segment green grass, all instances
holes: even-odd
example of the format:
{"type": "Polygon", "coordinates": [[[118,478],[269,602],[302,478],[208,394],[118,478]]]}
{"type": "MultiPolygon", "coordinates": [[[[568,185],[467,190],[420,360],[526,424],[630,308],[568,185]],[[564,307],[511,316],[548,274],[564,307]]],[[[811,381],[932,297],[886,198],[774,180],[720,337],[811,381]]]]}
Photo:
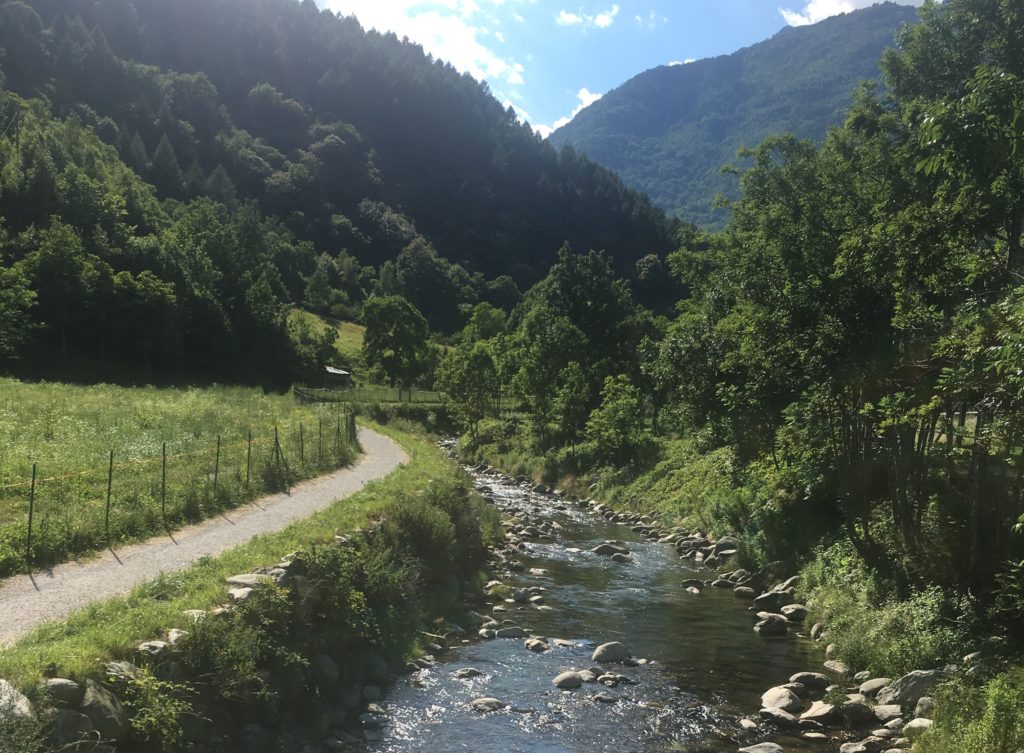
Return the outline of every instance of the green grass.
{"type": "Polygon", "coordinates": [[[291,395],[266,395],[254,389],[219,387],[189,390],[29,383],[0,378],[0,576],[24,569],[32,466],[37,467],[34,501],[32,564],[38,566],[60,562],[111,544],[135,540],[215,514],[300,478],[312,476],[350,462],[354,454],[344,438],[344,423],[339,433],[339,406],[300,405],[291,395]],[[111,450],[113,455],[109,536],[106,523],[106,503],[111,450]],[[283,461],[274,452],[275,426],[278,432],[283,461]],[[165,443],[167,456],[165,481],[163,451],[165,443]]]}
{"type": "Polygon", "coordinates": [[[326,318],[314,313],[297,308],[292,308],[289,314],[291,321],[303,321],[319,332],[329,328],[335,329],[338,335],[335,346],[341,362],[355,368],[362,368],[364,364],[362,349],[365,331],[365,327],[356,323],[326,318]]]}
{"type": "Polygon", "coordinates": [[[412,435],[393,426],[374,428],[399,440],[410,455],[410,462],[385,479],[372,483],[355,495],[339,501],[323,511],[281,531],[256,538],[217,557],[204,559],[182,572],[164,575],[135,589],[130,595],[96,604],[66,619],[43,626],[0,653],[0,676],[23,688],[33,689],[47,667],[59,675],[80,678],[101,674],[105,662],[130,655],[139,642],[159,637],[170,627],[190,628],[190,619],[182,613],[188,609],[207,609],[226,600],[226,577],[279,561],[284,554],[332,539],[333,535],[364,526],[397,496],[414,494],[451,470],[451,465],[429,439],[412,435]]]}

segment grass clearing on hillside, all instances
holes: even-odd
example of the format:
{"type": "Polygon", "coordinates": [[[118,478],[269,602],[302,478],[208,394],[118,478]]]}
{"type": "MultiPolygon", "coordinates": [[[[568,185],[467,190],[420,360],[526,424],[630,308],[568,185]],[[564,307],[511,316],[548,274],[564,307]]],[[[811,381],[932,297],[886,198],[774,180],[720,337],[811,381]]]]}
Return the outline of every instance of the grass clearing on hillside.
{"type": "Polygon", "coordinates": [[[333,328],[338,334],[335,346],[342,363],[355,368],[364,368],[362,349],[365,332],[365,327],[357,323],[326,318],[314,313],[293,307],[289,313],[290,320],[304,322],[316,331],[321,333],[324,329],[333,328]]]}
{"type": "MultiPolygon", "coordinates": [[[[160,637],[170,628],[190,629],[190,619],[183,610],[209,608],[226,600],[225,578],[276,562],[286,553],[310,547],[313,543],[330,541],[335,534],[363,526],[388,503],[400,496],[417,494],[434,480],[454,472],[451,465],[430,441],[392,428],[373,426],[377,430],[401,441],[411,460],[384,480],[371,483],[358,493],[305,520],[296,523],[279,532],[258,537],[215,558],[205,558],[184,571],[162,575],[134,590],[129,596],[98,603],[64,620],[44,626],[0,652],[0,677],[30,691],[36,686],[44,669],[49,668],[60,676],[80,678],[100,674],[106,661],[131,655],[139,642],[160,637]]],[[[497,530],[496,519],[490,525],[497,530]]]]}
{"type": "Polygon", "coordinates": [[[350,463],[355,455],[346,433],[344,406],[301,405],[290,395],[267,395],[249,388],[168,389],[29,383],[0,378],[0,577],[26,568],[28,508],[33,495],[31,476],[33,463],[36,467],[30,564],[41,567],[113,544],[139,539],[201,519],[292,483],[350,463]]]}

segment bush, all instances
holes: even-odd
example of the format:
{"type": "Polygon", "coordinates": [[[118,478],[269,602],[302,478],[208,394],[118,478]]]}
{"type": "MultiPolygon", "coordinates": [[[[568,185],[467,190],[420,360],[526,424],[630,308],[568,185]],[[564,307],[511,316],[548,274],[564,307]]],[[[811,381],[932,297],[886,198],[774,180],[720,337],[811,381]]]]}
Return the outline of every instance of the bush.
{"type": "Polygon", "coordinates": [[[960,680],[947,684],[938,693],[935,716],[936,724],[913,748],[915,753],[1019,753],[1024,750],[1024,668],[1016,667],[996,677],[982,687],[970,687],[960,680]]]}
{"type": "Polygon", "coordinates": [[[909,671],[944,666],[953,656],[960,656],[968,652],[975,626],[975,619],[967,604],[935,587],[917,591],[900,601],[871,574],[862,568],[851,545],[844,542],[819,551],[803,572],[805,586],[810,590],[809,603],[827,626],[829,642],[837,644],[839,656],[856,671],[867,670],[878,675],[895,676],[909,671]]]}

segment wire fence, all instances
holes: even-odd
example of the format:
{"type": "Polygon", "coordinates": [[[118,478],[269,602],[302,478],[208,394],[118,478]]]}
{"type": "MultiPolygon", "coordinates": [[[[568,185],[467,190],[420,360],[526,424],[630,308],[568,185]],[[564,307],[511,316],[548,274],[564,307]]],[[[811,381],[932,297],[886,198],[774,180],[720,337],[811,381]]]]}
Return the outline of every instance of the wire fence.
{"type": "Polygon", "coordinates": [[[217,514],[269,492],[290,491],[292,483],[350,463],[356,443],[355,412],[343,404],[333,415],[250,431],[243,436],[223,436],[162,442],[145,456],[125,458],[112,448],[92,466],[58,473],[37,462],[26,470],[24,479],[0,484],[0,576],[67,561],[81,554],[177,528],[217,514]]]}
{"type": "Polygon", "coordinates": [[[335,402],[359,404],[388,403],[406,403],[426,405],[443,405],[447,399],[445,393],[439,391],[397,387],[367,385],[335,389],[295,387],[293,392],[298,400],[306,402],[327,403],[335,402]]]}

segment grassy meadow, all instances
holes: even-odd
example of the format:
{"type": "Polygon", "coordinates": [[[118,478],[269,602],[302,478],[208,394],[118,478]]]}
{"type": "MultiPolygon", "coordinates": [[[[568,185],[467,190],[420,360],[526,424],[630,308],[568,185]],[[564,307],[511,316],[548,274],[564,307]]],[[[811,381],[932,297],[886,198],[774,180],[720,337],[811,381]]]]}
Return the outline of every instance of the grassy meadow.
{"type": "Polygon", "coordinates": [[[303,322],[317,332],[321,332],[325,329],[333,328],[338,336],[335,345],[339,358],[340,363],[356,368],[363,368],[365,364],[362,353],[362,349],[365,327],[357,323],[324,318],[317,314],[297,308],[292,308],[289,314],[291,322],[303,322]]]}
{"type": "Polygon", "coordinates": [[[296,481],[349,463],[355,454],[346,437],[344,407],[302,405],[289,395],[268,395],[250,388],[219,387],[196,389],[125,388],[106,385],[79,386],[0,379],[0,576],[60,562],[109,545],[135,540],[206,517],[296,481]],[[31,562],[26,562],[28,510],[32,494],[31,473],[36,464],[31,562]],[[108,526],[107,503],[111,450],[113,455],[108,526]],[[275,426],[281,451],[275,451],[275,426]]]}

